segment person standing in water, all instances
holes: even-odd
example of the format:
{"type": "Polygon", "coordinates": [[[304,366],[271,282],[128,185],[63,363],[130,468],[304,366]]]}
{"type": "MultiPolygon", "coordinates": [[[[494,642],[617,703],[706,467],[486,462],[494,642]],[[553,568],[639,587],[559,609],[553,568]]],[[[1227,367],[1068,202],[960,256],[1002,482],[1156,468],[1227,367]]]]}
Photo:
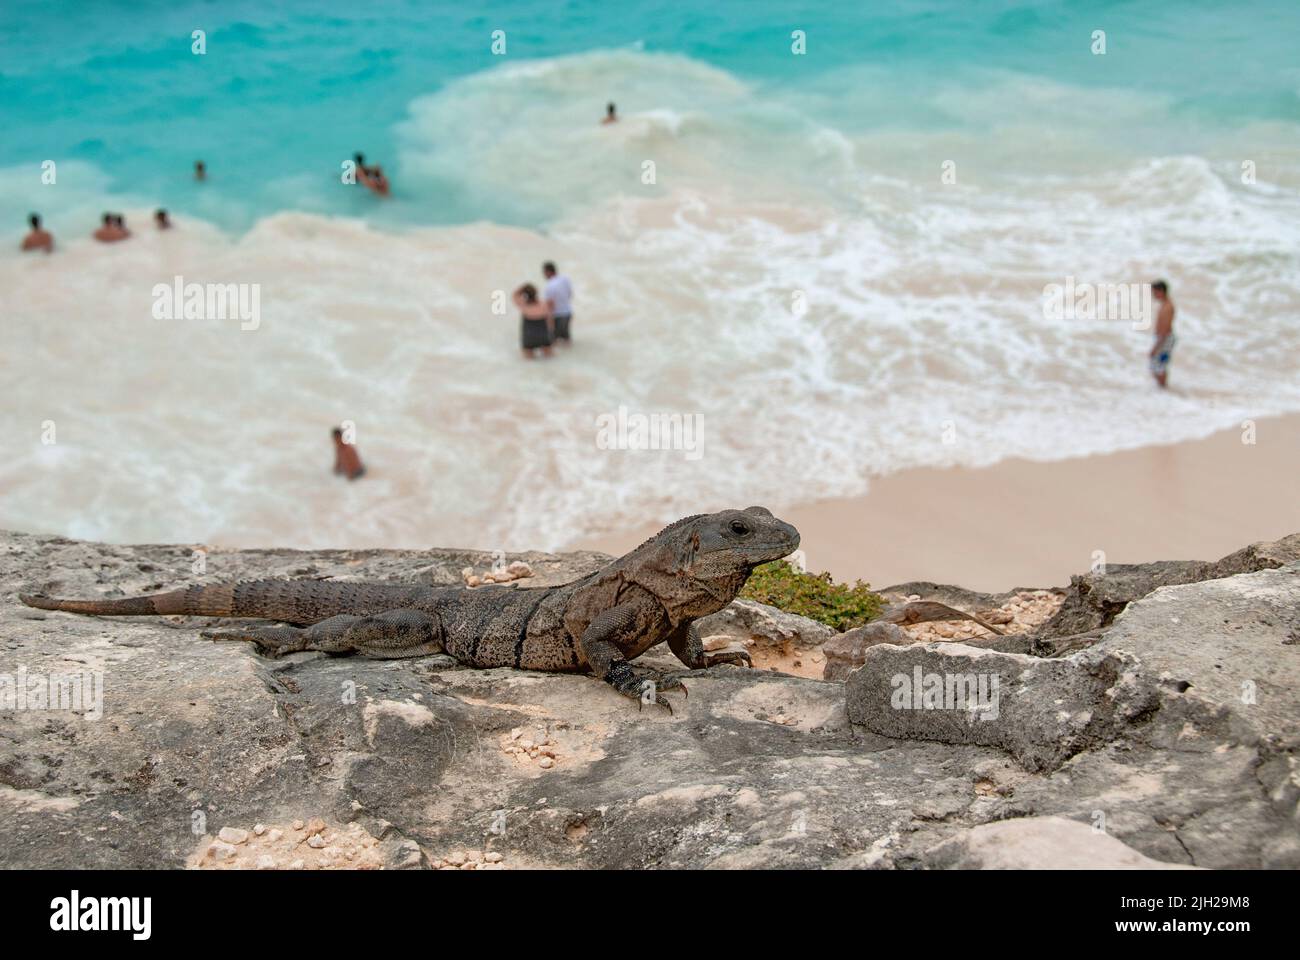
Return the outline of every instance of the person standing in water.
{"type": "Polygon", "coordinates": [[[362,476],[365,471],[354,444],[345,443],[343,430],[339,427],[334,427],[332,433],[335,449],[335,462],[333,470],[334,474],[342,474],[350,480],[354,480],[362,476]]]}
{"type": "Polygon", "coordinates": [[[1152,284],[1153,297],[1158,306],[1154,335],[1155,341],[1149,356],[1149,369],[1160,388],[1167,388],[1168,368],[1176,341],[1173,331],[1175,308],[1168,294],[1168,285],[1164,280],[1158,280],[1152,284]]]}
{"type": "Polygon", "coordinates": [[[201,160],[197,160],[194,165],[194,176],[197,181],[204,181],[206,178],[206,168],[204,162],[201,160]]]}
{"type": "Polygon", "coordinates": [[[616,105],[612,102],[607,103],[607,111],[606,116],[602,119],[601,124],[606,125],[616,123],[619,119],[616,112],[616,105]]]}
{"type": "Polygon", "coordinates": [[[533,359],[535,349],[541,349],[543,356],[552,356],[551,344],[554,332],[553,316],[546,302],[540,300],[535,286],[527,282],[514,292],[513,299],[521,312],[521,348],[525,359],[533,359]]]}
{"type": "Polygon", "coordinates": [[[570,325],[572,317],[572,308],[571,303],[573,296],[572,285],[567,277],[559,274],[554,262],[549,261],[543,264],[542,270],[546,280],[544,288],[544,300],[553,317],[554,332],[553,341],[571,345],[570,325]]]}
{"type": "Polygon", "coordinates": [[[159,208],[155,213],[154,217],[157,228],[161,230],[170,229],[172,225],[169,219],[168,213],[165,209],[159,208]]]}
{"type": "Polygon", "coordinates": [[[21,251],[41,250],[50,254],[53,250],[53,235],[41,228],[41,219],[38,214],[34,213],[29,216],[29,221],[31,228],[30,232],[25,236],[21,244],[21,251]]]}

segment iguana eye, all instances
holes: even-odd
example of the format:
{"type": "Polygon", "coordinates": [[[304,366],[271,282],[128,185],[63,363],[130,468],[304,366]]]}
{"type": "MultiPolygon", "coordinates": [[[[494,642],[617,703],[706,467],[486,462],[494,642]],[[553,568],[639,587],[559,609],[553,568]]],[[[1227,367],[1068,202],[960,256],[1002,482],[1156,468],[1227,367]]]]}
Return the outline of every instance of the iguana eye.
{"type": "Polygon", "coordinates": [[[742,520],[733,520],[730,525],[731,530],[738,535],[743,535],[749,532],[748,526],[742,520]]]}

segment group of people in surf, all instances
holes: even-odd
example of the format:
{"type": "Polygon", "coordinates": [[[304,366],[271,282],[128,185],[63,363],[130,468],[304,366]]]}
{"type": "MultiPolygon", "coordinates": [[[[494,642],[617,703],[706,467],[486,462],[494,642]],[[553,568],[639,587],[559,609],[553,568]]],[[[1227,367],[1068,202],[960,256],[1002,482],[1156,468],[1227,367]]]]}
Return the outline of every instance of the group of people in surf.
{"type": "MultiPolygon", "coordinates": [[[[30,227],[21,244],[21,251],[41,251],[52,254],[54,247],[54,238],[52,233],[43,227],[40,213],[31,213],[28,219],[30,227]]],[[[102,215],[100,227],[93,232],[92,237],[99,242],[109,243],[116,242],[130,238],[132,234],[125,224],[124,215],[105,211],[102,215]]],[[[172,225],[166,210],[159,208],[154,215],[155,226],[161,230],[170,229],[172,225]]]]}
{"type": "MultiPolygon", "coordinates": [[[[567,304],[572,292],[568,280],[555,274],[554,265],[548,263],[547,290],[551,289],[553,280],[563,281],[556,287],[568,290],[568,294],[560,294],[561,308],[552,312],[549,320],[539,314],[544,305],[538,298],[537,289],[531,284],[524,285],[514,294],[524,316],[524,353],[531,358],[534,350],[541,349],[547,356],[554,341],[569,342],[567,304]],[[540,326],[535,325],[545,323],[545,338],[540,326]]],[[[379,196],[390,196],[390,183],[379,164],[367,165],[361,152],[354,153],[355,181],[379,196]]],[[[29,215],[30,230],[21,243],[21,250],[53,252],[54,236],[43,228],[40,214],[29,215]]],[[[125,224],[123,215],[105,212],[100,226],[92,235],[97,241],[109,243],[128,239],[132,234],[125,224]]],[[[158,209],[153,216],[158,229],[167,229],[172,226],[166,209],[158,209]]],[[[601,123],[607,125],[619,121],[614,102],[609,102],[601,123]]],[[[194,164],[194,179],[201,182],[207,179],[205,162],[197,159],[194,164]]]]}

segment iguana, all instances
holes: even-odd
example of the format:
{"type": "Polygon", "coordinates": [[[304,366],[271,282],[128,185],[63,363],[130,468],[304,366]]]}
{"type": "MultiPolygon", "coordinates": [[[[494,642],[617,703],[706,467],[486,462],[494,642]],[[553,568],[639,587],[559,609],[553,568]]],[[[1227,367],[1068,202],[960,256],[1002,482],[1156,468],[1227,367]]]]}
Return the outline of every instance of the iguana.
{"type": "Polygon", "coordinates": [[[203,632],[208,639],[253,641],[268,656],[308,650],[334,654],[355,653],[378,658],[400,658],[445,653],[474,668],[511,667],[544,671],[589,672],[623,694],[672,709],[659,691],[685,688],[679,678],[631,665],[631,661],[662,640],[689,669],[700,669],[719,663],[751,663],[744,650],[705,651],[693,621],[722,609],[735,598],[756,566],[791,554],[801,541],[797,530],[760,506],[687,517],[673,523],[635,549],[588,576],[562,586],[539,588],[487,586],[474,589],[311,580],[258,580],[233,584],[195,586],[147,596],[98,600],[66,600],[22,594],[20,600],[30,607],[95,615],[182,615],[264,618],[292,625],[203,632]]]}

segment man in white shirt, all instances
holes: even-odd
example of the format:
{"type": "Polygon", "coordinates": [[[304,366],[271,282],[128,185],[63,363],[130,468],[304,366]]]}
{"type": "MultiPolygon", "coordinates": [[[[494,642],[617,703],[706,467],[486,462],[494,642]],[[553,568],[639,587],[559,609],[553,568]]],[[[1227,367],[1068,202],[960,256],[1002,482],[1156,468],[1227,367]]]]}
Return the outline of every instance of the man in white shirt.
{"type": "Polygon", "coordinates": [[[571,302],[573,297],[572,286],[568,278],[559,274],[554,263],[549,261],[544,263],[542,269],[545,277],[544,298],[553,315],[554,323],[553,341],[571,344],[570,327],[572,312],[571,302]]]}

